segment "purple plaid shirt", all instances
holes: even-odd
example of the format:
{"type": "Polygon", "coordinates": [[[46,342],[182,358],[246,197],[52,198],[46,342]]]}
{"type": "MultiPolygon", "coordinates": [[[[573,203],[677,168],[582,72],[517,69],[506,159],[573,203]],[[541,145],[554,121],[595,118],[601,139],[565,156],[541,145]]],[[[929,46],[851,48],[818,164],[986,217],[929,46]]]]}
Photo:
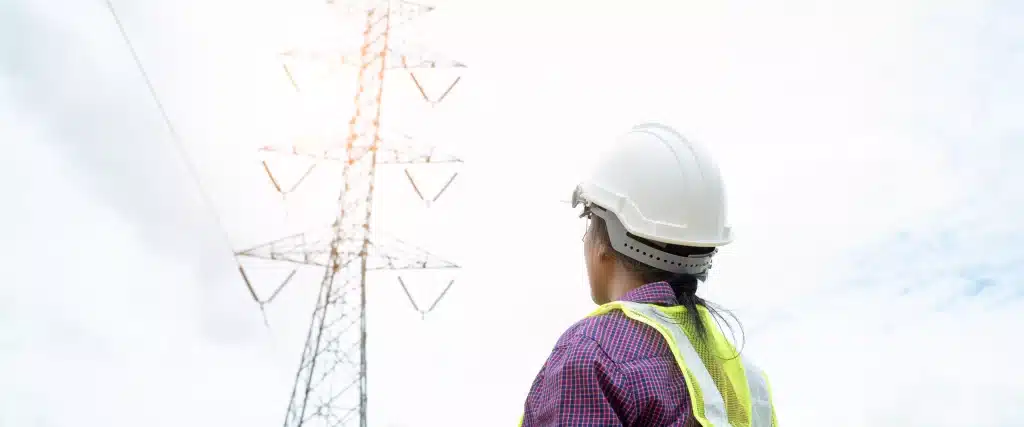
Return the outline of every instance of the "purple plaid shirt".
{"type": "MultiPolygon", "coordinates": [[[[603,315],[585,318],[568,329],[561,337],[533,383],[525,404],[523,427],[588,426],[666,426],[687,427],[698,426],[691,414],[690,397],[682,374],[664,338],[653,328],[628,318],[620,310],[603,315]]],[[[627,293],[621,300],[662,305],[677,305],[674,293],[666,282],[658,282],[642,286],[627,293]]]]}

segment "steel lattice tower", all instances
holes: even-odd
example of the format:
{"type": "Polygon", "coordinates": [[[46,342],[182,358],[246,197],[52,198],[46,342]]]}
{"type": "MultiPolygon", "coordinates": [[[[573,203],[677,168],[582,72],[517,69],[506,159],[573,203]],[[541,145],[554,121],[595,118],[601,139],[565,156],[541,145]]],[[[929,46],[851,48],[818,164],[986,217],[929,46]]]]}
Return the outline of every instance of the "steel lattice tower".
{"type": "MultiPolygon", "coordinates": [[[[407,71],[426,101],[437,104],[460,81],[456,78],[439,99],[429,99],[413,71],[418,68],[465,67],[454,61],[441,62],[422,58],[413,60],[391,48],[391,29],[398,23],[430,11],[431,7],[412,3],[385,0],[369,4],[365,11],[365,26],[360,51],[354,59],[343,52],[316,52],[297,49],[284,54],[291,61],[338,61],[359,67],[354,111],[345,141],[320,152],[310,152],[291,147],[264,147],[263,150],[305,157],[320,161],[343,162],[343,189],[338,197],[338,211],[334,223],[319,232],[296,234],[240,251],[236,255],[321,267],[324,271],[284,422],[284,427],[367,425],[367,336],[366,303],[367,272],[371,270],[439,269],[459,268],[453,263],[439,258],[422,249],[371,230],[377,166],[384,164],[444,163],[461,162],[455,157],[436,154],[432,148],[418,147],[405,141],[382,138],[380,117],[385,75],[390,69],[407,71]]],[[[264,166],[273,186],[283,194],[294,189],[309,172],[285,190],[265,161],[264,166]]],[[[422,314],[429,312],[451,287],[451,281],[429,308],[422,310],[413,300],[404,282],[399,278],[400,283],[415,308],[422,314]]],[[[244,270],[239,267],[254,297],[259,301],[244,270]]],[[[432,202],[423,196],[407,169],[410,182],[425,201],[432,202]]],[[[441,191],[447,188],[456,176],[452,175],[441,191]]],[[[284,69],[292,79],[287,62],[284,69]]],[[[294,276],[294,270],[282,286],[294,276]]]]}

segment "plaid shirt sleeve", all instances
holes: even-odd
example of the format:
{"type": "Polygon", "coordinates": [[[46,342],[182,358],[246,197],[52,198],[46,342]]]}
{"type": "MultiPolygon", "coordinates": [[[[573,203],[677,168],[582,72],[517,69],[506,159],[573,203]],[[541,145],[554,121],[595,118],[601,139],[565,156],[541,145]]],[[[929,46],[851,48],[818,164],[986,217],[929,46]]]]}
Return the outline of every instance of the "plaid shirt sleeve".
{"type": "Polygon", "coordinates": [[[625,376],[621,369],[592,338],[582,335],[570,336],[557,346],[534,381],[526,401],[523,427],[586,426],[604,426],[631,425],[627,420],[633,418],[627,412],[629,402],[625,376]]]}

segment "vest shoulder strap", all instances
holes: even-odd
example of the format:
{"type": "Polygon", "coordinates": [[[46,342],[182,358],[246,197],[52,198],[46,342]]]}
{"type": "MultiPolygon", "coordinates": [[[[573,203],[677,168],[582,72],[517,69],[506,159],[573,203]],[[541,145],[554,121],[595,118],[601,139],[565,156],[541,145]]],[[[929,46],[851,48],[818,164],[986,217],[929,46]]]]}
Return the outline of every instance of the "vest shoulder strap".
{"type": "MultiPolygon", "coordinates": [[[[663,308],[651,304],[623,301],[615,301],[601,306],[589,316],[595,316],[618,310],[631,319],[638,321],[657,330],[667,342],[683,375],[688,388],[699,390],[700,401],[698,403],[698,393],[689,393],[695,417],[703,427],[747,427],[730,423],[724,400],[710,373],[682,327],[670,320],[671,315],[680,313],[681,307],[663,308]]],[[[745,407],[750,408],[750,427],[775,427],[769,388],[765,374],[745,357],[740,357],[749,392],[749,402],[743,402],[745,407]]]]}

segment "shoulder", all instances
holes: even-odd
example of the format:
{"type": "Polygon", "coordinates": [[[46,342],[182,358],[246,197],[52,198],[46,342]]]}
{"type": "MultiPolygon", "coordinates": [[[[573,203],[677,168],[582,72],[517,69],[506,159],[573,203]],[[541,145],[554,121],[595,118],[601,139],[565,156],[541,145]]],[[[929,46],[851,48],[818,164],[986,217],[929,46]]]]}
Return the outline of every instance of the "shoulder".
{"type": "Polygon", "coordinates": [[[588,349],[592,352],[600,354],[617,363],[626,362],[653,356],[670,351],[661,338],[657,331],[639,322],[627,317],[620,311],[613,311],[602,315],[587,317],[578,321],[567,329],[558,340],[555,347],[556,351],[573,349],[577,351],[588,349]]]}
{"type": "Polygon", "coordinates": [[[561,390],[567,387],[571,389],[592,385],[596,386],[607,382],[618,383],[622,376],[622,370],[619,363],[610,356],[607,347],[596,340],[590,330],[593,322],[585,319],[576,323],[562,334],[542,368],[534,383],[533,393],[538,393],[542,390],[561,390]]]}

